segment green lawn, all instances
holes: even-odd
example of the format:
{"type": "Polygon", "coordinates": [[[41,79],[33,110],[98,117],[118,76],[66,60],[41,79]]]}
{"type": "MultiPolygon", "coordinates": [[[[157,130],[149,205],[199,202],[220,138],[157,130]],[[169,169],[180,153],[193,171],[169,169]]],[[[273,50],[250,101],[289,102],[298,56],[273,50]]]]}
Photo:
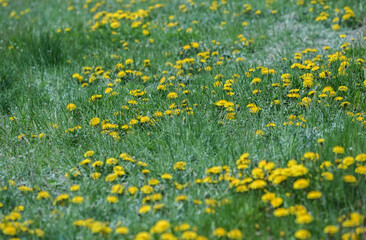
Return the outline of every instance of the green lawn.
{"type": "Polygon", "coordinates": [[[0,239],[177,239],[366,239],[366,185],[366,5],[363,0],[269,0],[263,1],[123,0],[38,0],[34,1],[0,0],[0,239]]]}

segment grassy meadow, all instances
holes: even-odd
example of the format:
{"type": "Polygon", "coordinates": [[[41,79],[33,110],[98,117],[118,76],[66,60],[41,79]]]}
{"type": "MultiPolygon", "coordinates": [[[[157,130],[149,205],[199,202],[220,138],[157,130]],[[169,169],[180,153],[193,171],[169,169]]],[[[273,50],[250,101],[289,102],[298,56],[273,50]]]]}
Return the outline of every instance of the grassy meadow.
{"type": "Polygon", "coordinates": [[[366,239],[366,3],[362,0],[218,0],[51,0],[0,0],[0,239],[122,239],[141,240],[268,239],[366,239]]]}

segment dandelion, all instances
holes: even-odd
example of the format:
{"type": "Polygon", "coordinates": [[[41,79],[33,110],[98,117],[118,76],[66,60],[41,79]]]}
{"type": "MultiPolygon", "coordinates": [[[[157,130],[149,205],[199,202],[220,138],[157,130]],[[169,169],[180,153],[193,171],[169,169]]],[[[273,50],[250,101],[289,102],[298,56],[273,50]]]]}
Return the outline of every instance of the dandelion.
{"type": "Polygon", "coordinates": [[[310,215],[306,213],[305,214],[301,214],[297,215],[296,222],[296,223],[301,224],[307,224],[312,222],[313,221],[313,217],[310,215]]]}
{"type": "Polygon", "coordinates": [[[362,162],[366,161],[366,154],[364,153],[360,153],[362,154],[358,154],[355,159],[357,162],[362,162]]]}
{"type": "Polygon", "coordinates": [[[170,225],[169,221],[165,220],[159,220],[150,230],[151,233],[155,234],[157,234],[155,233],[160,234],[167,231],[169,228],[170,230],[170,225]]]}
{"type": "Polygon", "coordinates": [[[117,228],[116,228],[115,232],[117,233],[115,234],[126,235],[129,233],[129,229],[126,227],[119,227],[117,228]]]}
{"type": "Polygon", "coordinates": [[[141,232],[137,234],[134,240],[151,240],[152,238],[150,234],[146,232],[141,232]]]}
{"type": "Polygon", "coordinates": [[[96,172],[95,172],[91,174],[91,178],[95,180],[100,178],[101,174],[102,173],[96,172]]]}
{"type": "Polygon", "coordinates": [[[126,59],[125,64],[128,65],[132,64],[134,61],[131,59],[126,59]]]}
{"type": "Polygon", "coordinates": [[[178,94],[174,92],[170,92],[169,94],[168,92],[167,98],[174,99],[178,97],[178,94]]]}
{"type": "Polygon", "coordinates": [[[355,169],[355,173],[361,174],[364,175],[366,174],[366,166],[359,166],[355,169]]]}
{"type": "Polygon", "coordinates": [[[120,194],[122,194],[124,189],[124,187],[120,184],[116,184],[112,186],[111,193],[120,194]]]}
{"type": "Polygon", "coordinates": [[[216,231],[213,232],[213,236],[218,237],[225,237],[226,235],[226,230],[223,228],[220,227],[214,230],[216,231]]]}
{"type": "Polygon", "coordinates": [[[276,208],[280,206],[281,204],[282,206],[283,200],[283,199],[279,197],[275,197],[277,198],[272,199],[270,202],[273,208],[276,208]]]}
{"type": "Polygon", "coordinates": [[[183,231],[181,238],[184,240],[193,240],[197,238],[197,233],[193,231],[185,231],[184,233],[183,231]]]}
{"type": "Polygon", "coordinates": [[[332,236],[339,231],[339,228],[337,226],[333,225],[327,225],[324,229],[323,231],[324,233],[329,235],[332,236]]]}
{"type": "Polygon", "coordinates": [[[130,195],[134,195],[138,190],[138,188],[134,186],[128,188],[128,193],[129,191],[130,195]]]}
{"type": "Polygon", "coordinates": [[[345,181],[343,182],[349,183],[353,183],[357,182],[357,180],[355,176],[351,175],[347,175],[345,176],[344,176],[343,180],[345,181]]]}
{"type": "Polygon", "coordinates": [[[142,123],[149,122],[150,120],[151,119],[147,116],[143,117],[140,119],[141,124],[142,123]]]}
{"type": "Polygon", "coordinates": [[[186,170],[185,165],[186,167],[186,163],[184,162],[180,162],[182,161],[175,163],[174,167],[172,168],[175,170],[186,170]]]}
{"type": "Polygon", "coordinates": [[[151,206],[147,205],[142,205],[144,206],[141,206],[138,212],[139,214],[143,214],[149,212],[151,210],[151,206]]]}
{"type": "Polygon", "coordinates": [[[333,148],[333,152],[337,154],[341,154],[345,153],[345,151],[343,147],[341,146],[336,146],[333,148]]]}
{"type": "Polygon", "coordinates": [[[17,234],[17,232],[16,228],[10,225],[4,225],[6,226],[2,227],[2,231],[5,235],[12,236],[13,236],[17,234]]]}
{"type": "Polygon", "coordinates": [[[99,124],[100,123],[100,119],[98,118],[92,118],[89,123],[91,126],[95,126],[99,124]]]}
{"type": "Polygon", "coordinates": [[[46,191],[40,191],[37,196],[36,198],[39,200],[44,199],[50,198],[50,194],[46,191]]]}
{"type": "Polygon", "coordinates": [[[311,239],[311,234],[308,230],[302,229],[301,229],[294,233],[295,238],[303,240],[307,239],[311,239]]]}
{"type": "Polygon", "coordinates": [[[309,183],[310,181],[306,179],[300,179],[296,180],[293,184],[293,189],[304,189],[308,187],[309,185],[309,183]]]}
{"type": "Polygon", "coordinates": [[[238,229],[234,229],[232,230],[227,233],[227,237],[230,239],[242,239],[242,234],[240,230],[238,229]]]}
{"type": "Polygon", "coordinates": [[[335,178],[334,177],[333,174],[329,172],[324,172],[320,175],[323,176],[326,180],[331,181],[335,178]]]}
{"type": "Polygon", "coordinates": [[[115,165],[119,162],[118,161],[116,158],[109,158],[106,160],[106,164],[109,165],[115,165]]]}
{"type": "Polygon", "coordinates": [[[72,103],[69,103],[66,108],[70,111],[74,111],[76,109],[76,105],[72,103]]]}
{"type": "Polygon", "coordinates": [[[94,151],[90,150],[84,153],[84,157],[91,157],[96,153],[94,151]]]}
{"type": "Polygon", "coordinates": [[[273,213],[274,216],[277,217],[281,217],[289,215],[289,211],[287,209],[283,208],[277,208],[273,213]]]}
{"type": "Polygon", "coordinates": [[[322,193],[318,191],[312,191],[307,194],[307,199],[317,199],[321,197],[322,195],[322,193]]]}
{"type": "Polygon", "coordinates": [[[81,204],[83,202],[84,198],[81,196],[74,196],[76,197],[72,198],[71,202],[78,204],[81,204]]]}
{"type": "Polygon", "coordinates": [[[191,42],[191,47],[194,48],[198,48],[199,46],[200,45],[196,42],[191,42]]]}
{"type": "Polygon", "coordinates": [[[58,196],[54,199],[53,204],[54,205],[58,204],[59,203],[63,203],[67,200],[69,199],[69,195],[67,194],[62,194],[58,196]]]}
{"type": "Polygon", "coordinates": [[[80,185],[73,185],[70,187],[70,191],[75,191],[73,192],[78,191],[80,190],[80,185]]]}
{"type": "Polygon", "coordinates": [[[263,188],[267,185],[266,181],[262,180],[257,180],[253,181],[250,185],[249,183],[249,188],[254,189],[259,189],[263,188]]]}
{"type": "Polygon", "coordinates": [[[107,197],[107,201],[110,203],[117,203],[118,202],[118,198],[115,196],[112,195],[107,197]]]}
{"type": "Polygon", "coordinates": [[[172,179],[172,175],[168,173],[165,173],[161,176],[162,178],[167,180],[172,179]]]}

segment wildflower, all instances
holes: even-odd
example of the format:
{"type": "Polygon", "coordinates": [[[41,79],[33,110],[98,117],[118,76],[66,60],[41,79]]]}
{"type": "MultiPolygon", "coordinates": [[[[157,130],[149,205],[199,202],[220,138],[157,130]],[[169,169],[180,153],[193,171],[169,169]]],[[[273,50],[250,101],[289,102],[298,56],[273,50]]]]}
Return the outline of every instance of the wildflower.
{"type": "Polygon", "coordinates": [[[361,174],[365,175],[366,173],[366,166],[359,166],[355,169],[355,173],[361,174]]]}
{"type": "Polygon", "coordinates": [[[150,120],[151,119],[147,116],[143,117],[140,119],[141,124],[142,123],[149,122],[150,120]]]}
{"type": "Polygon", "coordinates": [[[240,230],[238,229],[234,229],[232,230],[227,233],[227,237],[230,239],[240,239],[242,238],[242,234],[240,230]]]}
{"type": "Polygon", "coordinates": [[[134,240],[151,240],[152,238],[150,234],[146,232],[141,232],[137,234],[134,240]]]}
{"type": "Polygon", "coordinates": [[[307,199],[317,199],[321,197],[322,195],[322,193],[318,191],[312,191],[307,194],[307,199]]]}
{"type": "Polygon", "coordinates": [[[108,174],[105,179],[106,182],[112,182],[116,180],[118,176],[116,173],[110,173],[112,174],[108,174]]]}
{"type": "Polygon", "coordinates": [[[155,234],[156,233],[160,234],[167,231],[169,228],[170,230],[170,225],[169,221],[165,220],[159,220],[150,230],[150,232],[155,234]]]}
{"type": "Polygon", "coordinates": [[[333,225],[329,225],[325,227],[323,231],[325,234],[330,234],[328,235],[333,236],[337,231],[338,233],[339,229],[337,226],[333,225]]]}
{"type": "Polygon", "coordinates": [[[198,48],[199,46],[200,45],[196,42],[191,42],[192,49],[193,48],[198,48]]]}
{"type": "Polygon", "coordinates": [[[349,89],[345,86],[341,86],[337,89],[342,92],[345,92],[349,89]]]}
{"type": "Polygon", "coordinates": [[[131,59],[126,59],[125,64],[128,65],[132,64],[134,61],[131,59]]]}
{"type": "Polygon", "coordinates": [[[134,186],[128,188],[128,193],[129,191],[130,195],[134,195],[138,190],[138,188],[134,186]]]}
{"type": "Polygon", "coordinates": [[[112,186],[111,193],[120,194],[122,194],[124,189],[124,187],[120,184],[116,184],[112,186]]]}
{"type": "Polygon", "coordinates": [[[305,214],[301,214],[297,215],[296,222],[296,223],[301,224],[307,224],[313,221],[313,217],[310,214],[306,213],[305,214]]]}
{"type": "Polygon", "coordinates": [[[358,213],[358,212],[354,212],[350,214],[350,219],[345,220],[342,224],[342,227],[355,227],[359,226],[363,223],[364,219],[364,216],[358,213]]]}
{"type": "Polygon", "coordinates": [[[249,183],[249,188],[254,189],[259,189],[263,188],[268,184],[263,180],[257,180],[253,181],[250,185],[249,183]]]}
{"type": "Polygon", "coordinates": [[[329,172],[324,172],[320,175],[323,176],[326,180],[331,181],[335,178],[334,177],[333,174],[329,172]]]}
{"type": "Polygon", "coordinates": [[[280,206],[281,204],[282,206],[283,200],[283,199],[279,197],[275,197],[277,198],[272,199],[270,202],[273,208],[276,208],[280,206]]]}
{"type": "Polygon", "coordinates": [[[129,233],[129,229],[126,227],[118,227],[118,229],[117,227],[115,231],[116,233],[117,234],[125,235],[129,233]]]}
{"type": "Polygon", "coordinates": [[[172,179],[172,175],[168,173],[164,173],[161,177],[164,179],[169,180],[167,179],[172,179]]]}
{"type": "Polygon", "coordinates": [[[149,194],[153,193],[154,190],[153,187],[147,185],[143,185],[145,186],[142,186],[141,190],[140,188],[141,192],[143,192],[145,194],[149,194]]]}
{"type": "Polygon", "coordinates": [[[261,199],[263,202],[267,202],[271,201],[276,197],[275,193],[268,192],[264,194],[261,198],[261,199]]]}
{"type": "Polygon", "coordinates": [[[91,157],[96,153],[94,151],[90,150],[84,153],[84,157],[91,157]]]}
{"type": "Polygon", "coordinates": [[[84,198],[81,196],[74,196],[76,197],[72,198],[71,202],[78,204],[81,204],[83,202],[84,198]]]}
{"type": "Polygon", "coordinates": [[[197,233],[193,231],[185,231],[184,233],[183,231],[181,238],[184,240],[193,240],[197,238],[197,233]]]}
{"type": "Polygon", "coordinates": [[[187,196],[183,195],[178,195],[180,196],[177,196],[175,200],[176,202],[187,201],[188,197],[187,199],[187,196]]]}
{"type": "Polygon", "coordinates": [[[335,146],[333,149],[333,152],[337,154],[341,154],[345,153],[345,151],[343,147],[339,146],[335,146]]]}
{"type": "Polygon", "coordinates": [[[118,198],[115,196],[112,195],[107,197],[107,201],[110,203],[117,203],[118,202],[118,198]]]}
{"type": "Polygon", "coordinates": [[[223,228],[220,227],[214,230],[216,231],[213,232],[213,236],[218,237],[225,237],[226,235],[226,230],[223,228]]]}
{"type": "Polygon", "coordinates": [[[159,180],[155,179],[150,179],[148,183],[149,185],[154,186],[159,184],[159,180]]]}
{"type": "Polygon", "coordinates": [[[348,166],[352,165],[355,161],[355,159],[353,157],[349,156],[347,157],[345,157],[342,162],[344,165],[348,166]]]}
{"type": "Polygon", "coordinates": [[[311,234],[308,230],[302,229],[298,230],[294,235],[297,239],[301,239],[302,240],[307,239],[311,239],[311,234]]]}
{"type": "Polygon", "coordinates": [[[300,179],[296,180],[293,184],[293,188],[296,189],[304,189],[308,187],[309,185],[309,183],[310,181],[306,179],[300,179]]]}
{"type": "Polygon", "coordinates": [[[347,175],[345,176],[344,176],[343,180],[348,183],[353,183],[357,182],[357,180],[355,176],[351,175],[347,175]]]}
{"type": "Polygon", "coordinates": [[[97,172],[95,172],[91,174],[92,179],[95,179],[93,180],[98,179],[99,179],[101,175],[101,173],[97,172]]]}
{"type": "Polygon", "coordinates": [[[109,165],[115,165],[119,162],[118,161],[116,158],[109,158],[106,160],[106,164],[109,165]]]}
{"type": "Polygon", "coordinates": [[[289,211],[285,208],[277,208],[273,213],[275,217],[281,217],[289,215],[289,211]]]}
{"type": "Polygon", "coordinates": [[[92,164],[92,167],[96,168],[94,167],[99,167],[103,166],[104,163],[101,161],[96,161],[92,164]]]}
{"type": "Polygon", "coordinates": [[[163,233],[162,235],[161,233],[160,239],[163,240],[178,240],[178,238],[177,238],[171,233],[163,233]]]}
{"type": "Polygon", "coordinates": [[[185,165],[186,167],[186,163],[181,161],[176,163],[175,164],[173,168],[175,170],[186,170],[185,165]]]}
{"type": "Polygon", "coordinates": [[[100,119],[98,118],[92,118],[89,123],[91,126],[95,126],[99,124],[100,123],[100,119]]]}
{"type": "Polygon", "coordinates": [[[11,225],[4,225],[6,226],[2,227],[2,232],[6,235],[13,236],[17,234],[17,231],[15,227],[11,225]]]}
{"type": "Polygon", "coordinates": [[[35,229],[35,230],[37,237],[41,238],[44,237],[44,231],[38,228],[35,229]]]}
{"type": "Polygon", "coordinates": [[[49,198],[50,196],[48,192],[46,191],[40,191],[37,196],[37,198],[36,196],[37,200],[49,198]]]}
{"type": "Polygon", "coordinates": [[[62,194],[60,195],[54,199],[53,205],[55,205],[61,202],[62,203],[65,201],[69,199],[69,195],[67,194],[62,194]]]}
{"type": "Polygon", "coordinates": [[[78,191],[80,189],[80,185],[73,185],[70,187],[70,191],[78,191]]]}
{"type": "Polygon", "coordinates": [[[256,130],[255,134],[258,136],[263,136],[264,135],[264,131],[259,129],[260,130],[256,130]]]}
{"type": "Polygon", "coordinates": [[[169,94],[168,92],[167,98],[174,99],[178,97],[178,94],[174,92],[170,92],[169,94]]]}
{"type": "Polygon", "coordinates": [[[360,153],[362,154],[358,154],[355,159],[355,160],[359,162],[363,162],[366,161],[366,154],[364,153],[360,153]]]}
{"type": "Polygon", "coordinates": [[[147,205],[142,205],[144,206],[141,206],[138,212],[139,214],[143,214],[149,212],[151,210],[151,206],[147,205]]]}
{"type": "Polygon", "coordinates": [[[72,103],[69,103],[66,108],[70,111],[74,111],[76,109],[76,105],[72,103]]]}

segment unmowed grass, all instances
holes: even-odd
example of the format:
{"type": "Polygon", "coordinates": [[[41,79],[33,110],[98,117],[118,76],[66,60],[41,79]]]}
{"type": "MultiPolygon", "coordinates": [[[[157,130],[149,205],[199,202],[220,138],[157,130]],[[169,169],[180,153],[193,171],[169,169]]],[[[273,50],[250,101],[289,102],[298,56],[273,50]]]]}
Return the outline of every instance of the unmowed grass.
{"type": "Polygon", "coordinates": [[[0,0],[0,54],[3,59],[0,63],[0,238],[9,239],[289,239],[365,239],[365,212],[366,110],[365,33],[364,28],[365,5],[362,0],[309,1],[305,0],[229,1],[84,1],[39,1],[29,2],[0,0]]]}

